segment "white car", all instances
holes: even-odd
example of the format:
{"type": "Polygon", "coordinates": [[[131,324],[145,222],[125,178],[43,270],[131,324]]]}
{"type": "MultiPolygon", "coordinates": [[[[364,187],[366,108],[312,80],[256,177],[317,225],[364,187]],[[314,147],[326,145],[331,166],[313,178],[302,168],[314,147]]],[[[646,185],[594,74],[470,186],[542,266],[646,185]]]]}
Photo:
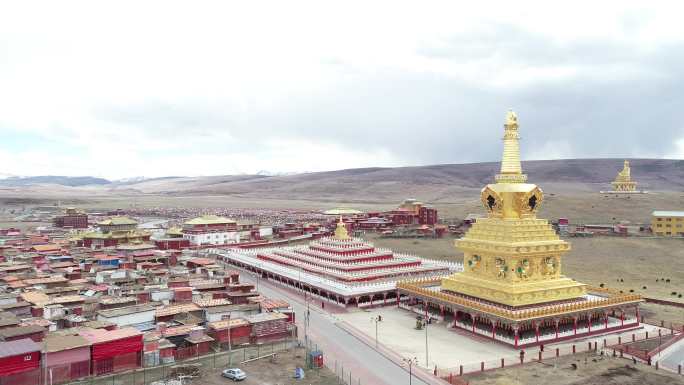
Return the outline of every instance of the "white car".
{"type": "Polygon", "coordinates": [[[238,368],[229,368],[231,369],[226,369],[222,371],[222,376],[232,380],[235,381],[240,381],[244,380],[248,377],[247,376],[245,372],[238,368]]]}

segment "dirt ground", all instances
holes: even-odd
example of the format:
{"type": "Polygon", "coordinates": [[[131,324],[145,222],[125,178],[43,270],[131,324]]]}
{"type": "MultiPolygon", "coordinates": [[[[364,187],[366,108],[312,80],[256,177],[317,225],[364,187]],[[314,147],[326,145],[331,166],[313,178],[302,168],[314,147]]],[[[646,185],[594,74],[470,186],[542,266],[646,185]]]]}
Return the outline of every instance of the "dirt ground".
{"type": "Polygon", "coordinates": [[[448,235],[441,239],[427,238],[385,238],[374,232],[368,232],[362,237],[371,242],[377,247],[387,248],[399,253],[411,254],[427,258],[446,260],[453,260],[462,261],[463,253],[454,248],[455,237],[448,235]]]}
{"type": "MultiPolygon", "coordinates": [[[[684,239],[674,239],[605,237],[598,236],[591,238],[567,238],[573,249],[564,256],[562,270],[565,275],[585,283],[597,286],[602,283],[606,286],[627,292],[633,292],[644,296],[684,302],[684,239]]],[[[450,236],[440,239],[408,239],[382,238],[377,235],[368,233],[365,237],[377,246],[389,248],[397,252],[410,253],[429,258],[462,260],[462,253],[453,247],[455,238],[450,236]]]]}
{"type": "MultiPolygon", "coordinates": [[[[278,354],[276,362],[271,362],[271,359],[266,358],[240,365],[233,365],[233,367],[241,368],[248,376],[246,380],[239,383],[246,385],[293,385],[297,384],[316,385],[339,385],[338,380],[332,372],[326,368],[305,370],[305,379],[301,380],[297,380],[293,378],[296,367],[305,367],[305,352],[303,348],[297,349],[294,355],[289,351],[278,354]]],[[[222,385],[234,383],[231,380],[221,377],[221,372],[224,368],[219,369],[211,369],[203,375],[201,379],[194,380],[191,385],[222,385]]]]}
{"type": "Polygon", "coordinates": [[[41,226],[48,226],[51,224],[47,222],[22,222],[7,220],[7,221],[0,218],[0,228],[9,228],[11,227],[19,229],[23,231],[34,229],[41,226]]]}
{"type": "Polygon", "coordinates": [[[642,303],[640,306],[640,312],[647,320],[660,320],[665,321],[665,327],[670,327],[670,323],[673,323],[675,328],[679,325],[684,324],[684,309],[671,306],[668,306],[651,303],[642,303]]]}
{"type": "Polygon", "coordinates": [[[674,239],[603,237],[568,239],[573,248],[563,260],[563,273],[585,283],[596,285],[603,283],[609,287],[629,292],[633,289],[636,294],[675,301],[684,302],[684,298],[680,298],[679,294],[684,293],[684,239],[674,239]],[[671,293],[676,291],[677,295],[671,293]]]}
{"type": "Polygon", "coordinates": [[[542,384],[565,385],[651,385],[684,384],[684,377],[663,370],[659,370],[641,363],[634,365],[631,360],[600,356],[593,353],[586,353],[572,356],[567,356],[552,360],[548,360],[541,363],[533,363],[480,373],[465,375],[464,379],[471,385],[535,385],[542,384]],[[572,363],[576,365],[576,369],[572,367],[572,363]]]}

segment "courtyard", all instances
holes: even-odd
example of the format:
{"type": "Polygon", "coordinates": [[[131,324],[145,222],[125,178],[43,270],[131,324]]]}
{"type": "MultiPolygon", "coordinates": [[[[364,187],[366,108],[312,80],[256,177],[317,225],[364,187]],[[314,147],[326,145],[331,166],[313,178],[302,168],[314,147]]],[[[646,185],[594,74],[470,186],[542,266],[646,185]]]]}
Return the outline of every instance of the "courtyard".
{"type": "MultiPolygon", "coordinates": [[[[336,316],[375,341],[376,325],[371,319],[380,315],[382,319],[377,328],[378,343],[405,358],[416,358],[419,365],[432,371],[436,367],[443,373],[457,372],[462,364],[466,372],[478,370],[483,361],[487,367],[498,364],[503,357],[507,363],[517,362],[520,351],[501,343],[495,343],[488,337],[472,334],[466,331],[447,327],[444,321],[433,322],[421,331],[416,329],[416,314],[394,306],[361,310],[357,309],[336,316]],[[426,365],[426,332],[427,338],[428,356],[426,365]]],[[[609,344],[617,342],[618,337],[625,341],[631,340],[633,333],[637,339],[643,339],[647,330],[651,336],[657,336],[659,328],[655,326],[642,324],[642,328],[632,331],[587,337],[545,346],[543,354],[545,358],[550,355],[558,348],[561,355],[572,353],[572,345],[576,345],[577,352],[586,351],[589,343],[596,343],[600,348],[605,338],[609,344]]],[[[526,360],[537,358],[539,347],[526,349],[526,360]]],[[[669,329],[662,329],[662,333],[669,333],[669,329]]]]}

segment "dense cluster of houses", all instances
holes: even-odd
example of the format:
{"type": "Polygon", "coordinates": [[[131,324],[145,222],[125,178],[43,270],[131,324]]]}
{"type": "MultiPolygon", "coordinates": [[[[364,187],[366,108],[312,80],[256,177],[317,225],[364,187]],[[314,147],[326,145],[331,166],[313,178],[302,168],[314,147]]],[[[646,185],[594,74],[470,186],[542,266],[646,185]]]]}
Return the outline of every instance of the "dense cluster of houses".
{"type": "MultiPolygon", "coordinates": [[[[68,233],[24,233],[16,228],[0,233],[0,384],[34,385],[49,377],[52,385],[86,377],[169,363],[241,345],[285,340],[295,336],[294,315],[289,304],[283,301],[265,298],[255,291],[253,285],[242,282],[237,271],[227,269],[212,259],[196,257],[192,251],[161,250],[147,243],[124,243],[98,248],[88,247],[72,242],[68,233]]],[[[127,232],[130,224],[120,220],[110,221],[110,232],[127,232]]]]}

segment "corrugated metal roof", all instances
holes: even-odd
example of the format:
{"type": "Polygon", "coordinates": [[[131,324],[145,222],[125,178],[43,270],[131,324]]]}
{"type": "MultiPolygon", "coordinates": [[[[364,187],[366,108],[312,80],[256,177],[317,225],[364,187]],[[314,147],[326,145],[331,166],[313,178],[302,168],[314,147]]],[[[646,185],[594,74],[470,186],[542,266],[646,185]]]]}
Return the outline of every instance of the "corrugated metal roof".
{"type": "Polygon", "coordinates": [[[32,334],[41,332],[45,332],[45,328],[41,326],[35,325],[28,326],[22,326],[6,328],[0,330],[0,337],[5,338],[9,338],[24,335],[32,334]]]}
{"type": "Polygon", "coordinates": [[[653,211],[652,215],[658,217],[684,217],[684,211],[653,211]]]}
{"type": "Polygon", "coordinates": [[[200,299],[193,301],[195,304],[201,307],[211,307],[229,305],[232,303],[228,300],[223,298],[218,298],[220,299],[200,299]]]}
{"type": "Polygon", "coordinates": [[[143,335],[140,331],[135,328],[131,327],[125,327],[127,328],[115,329],[110,331],[103,329],[84,329],[79,331],[79,334],[85,338],[90,342],[94,344],[112,341],[130,337],[139,335],[143,335]]]}
{"type": "Polygon", "coordinates": [[[8,357],[18,355],[24,354],[41,350],[41,346],[29,338],[28,338],[18,340],[0,343],[0,358],[8,357]]]}
{"type": "Polygon", "coordinates": [[[169,306],[159,309],[157,309],[155,313],[155,317],[167,316],[187,312],[197,311],[201,309],[194,303],[189,304],[173,305],[169,306]]]}
{"type": "Polygon", "coordinates": [[[85,338],[79,335],[66,335],[62,336],[56,335],[48,335],[44,340],[45,351],[48,353],[53,352],[62,351],[90,345],[90,342],[85,338]]]}
{"type": "Polygon", "coordinates": [[[281,313],[273,312],[267,313],[261,313],[253,315],[247,317],[247,320],[251,323],[267,322],[268,321],[283,320],[288,318],[287,316],[281,313]]]}
{"type": "Polygon", "coordinates": [[[288,302],[284,300],[280,299],[264,299],[264,300],[260,302],[262,308],[266,310],[271,310],[281,308],[289,308],[290,306],[288,302]]]}
{"type": "Polygon", "coordinates": [[[107,318],[118,317],[131,314],[143,313],[144,312],[155,311],[155,307],[150,304],[141,304],[139,305],[129,306],[111,309],[106,309],[98,310],[97,313],[100,316],[107,318]]]}
{"type": "Polygon", "coordinates": [[[209,329],[220,330],[242,326],[246,326],[250,324],[245,319],[241,318],[234,318],[230,319],[217,321],[207,323],[207,326],[209,329]]]}

